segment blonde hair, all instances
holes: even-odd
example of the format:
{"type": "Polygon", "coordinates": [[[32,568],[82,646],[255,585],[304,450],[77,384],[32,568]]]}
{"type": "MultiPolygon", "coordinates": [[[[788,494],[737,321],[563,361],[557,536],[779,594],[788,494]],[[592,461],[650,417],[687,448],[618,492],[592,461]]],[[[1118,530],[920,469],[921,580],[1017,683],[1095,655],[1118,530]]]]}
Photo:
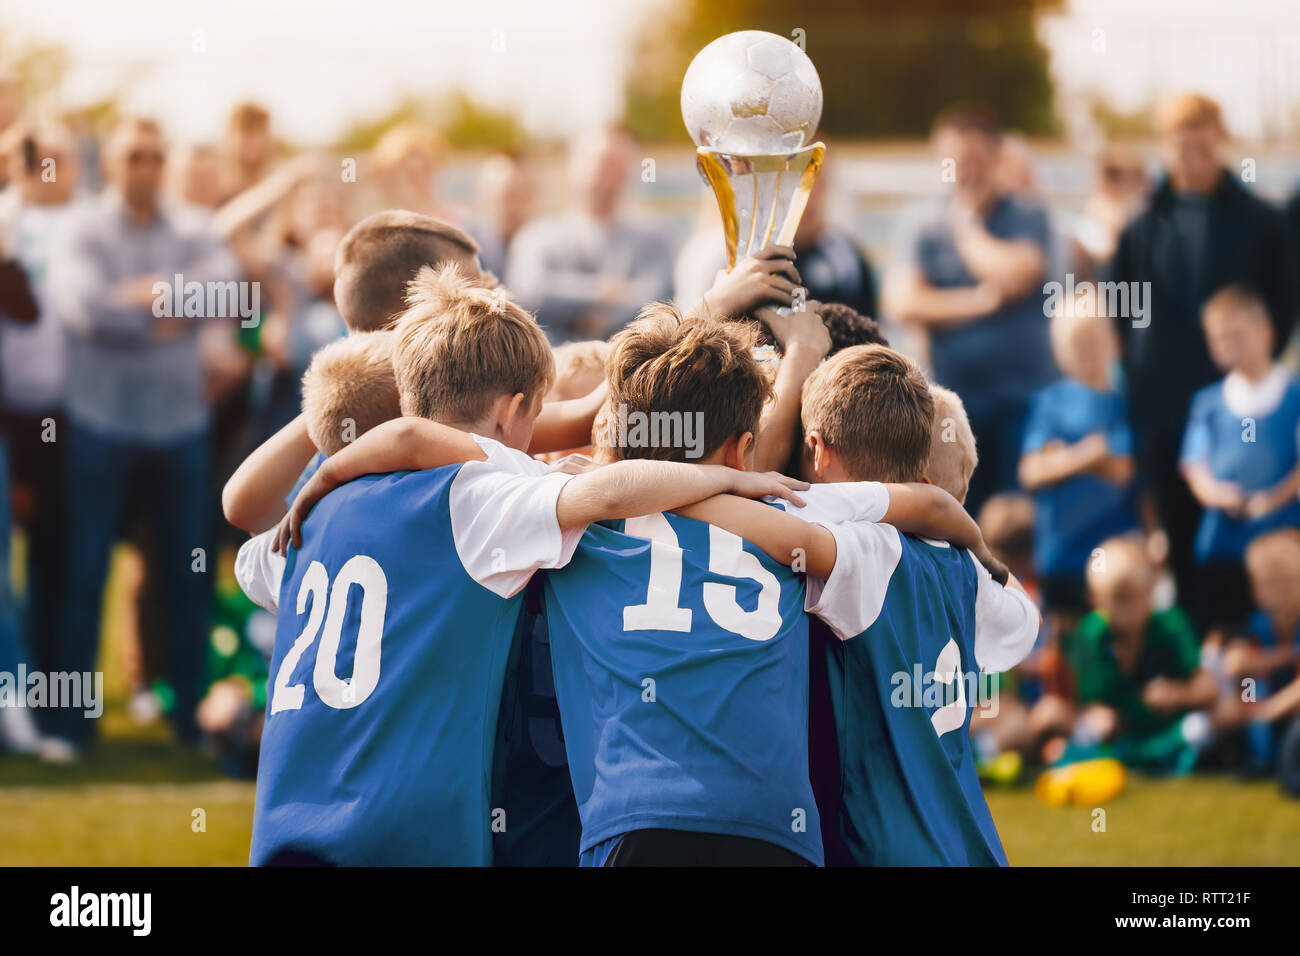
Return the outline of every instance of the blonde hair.
{"type": "Polygon", "coordinates": [[[551,400],[564,400],[583,397],[605,378],[605,363],[612,350],[611,343],[601,340],[590,340],[562,344],[553,349],[556,373],[550,396],[551,400]]]}
{"type": "Polygon", "coordinates": [[[941,386],[930,384],[930,393],[934,403],[933,427],[926,475],[934,484],[950,493],[960,502],[964,503],[969,486],[970,479],[978,463],[976,443],[963,402],[955,392],[941,386]]]}
{"type": "Polygon", "coordinates": [[[917,481],[924,475],[930,454],[935,404],[927,382],[917,367],[900,353],[881,345],[861,345],[844,349],[818,367],[806,381],[803,388],[801,417],[805,436],[817,431],[826,445],[838,454],[853,479],[898,482],[917,481]]]}
{"type": "Polygon", "coordinates": [[[1252,540],[1247,547],[1245,554],[1245,563],[1248,571],[1253,577],[1261,569],[1268,567],[1281,567],[1289,569],[1294,576],[1300,579],[1300,529],[1292,528],[1285,528],[1262,534],[1252,540]]]}
{"type": "MultiPolygon", "coordinates": [[[[772,386],[751,353],[758,333],[755,327],[703,317],[683,315],[675,306],[657,302],[644,307],[637,320],[615,336],[607,363],[611,409],[643,414],[666,413],[698,414],[704,430],[700,457],[707,457],[731,439],[757,430],[762,410],[772,394],[772,386]]],[[[618,457],[681,460],[683,449],[666,445],[617,447],[618,457]]]]}
{"type": "Polygon", "coordinates": [[[376,172],[385,173],[395,169],[411,154],[422,155],[435,165],[440,164],[446,152],[445,139],[432,127],[419,122],[407,121],[392,127],[381,136],[371,152],[371,162],[376,172]]]}
{"type": "Polygon", "coordinates": [[[498,289],[484,289],[465,277],[453,263],[436,270],[424,266],[408,286],[408,308],[397,324],[394,366],[403,414],[452,423],[468,424],[481,419],[498,396],[522,393],[528,400],[539,400],[549,389],[556,373],[548,341],[533,317],[498,289]]]}
{"type": "Polygon", "coordinates": [[[1210,125],[1226,134],[1226,129],[1218,103],[1209,97],[1199,93],[1183,92],[1168,97],[1159,103],[1155,111],[1155,127],[1159,133],[1167,133],[1181,127],[1210,125]]]}
{"type": "Polygon", "coordinates": [[[1267,304],[1258,294],[1246,286],[1234,283],[1221,288],[1208,298],[1202,307],[1201,320],[1203,325],[1216,322],[1239,315],[1250,315],[1271,328],[1272,324],[1267,304]]]}
{"type": "Polygon", "coordinates": [[[327,456],[335,454],[352,440],[379,424],[400,416],[401,412],[393,362],[395,340],[392,332],[376,331],[354,334],[325,346],[317,352],[303,377],[302,388],[302,408],[310,438],[315,446],[327,456]]]}
{"type": "Polygon", "coordinates": [[[1110,584],[1129,583],[1137,587],[1149,589],[1154,586],[1156,573],[1141,536],[1124,535],[1107,539],[1098,546],[1088,564],[1086,578],[1089,589],[1094,594],[1101,592],[1110,584]]]}

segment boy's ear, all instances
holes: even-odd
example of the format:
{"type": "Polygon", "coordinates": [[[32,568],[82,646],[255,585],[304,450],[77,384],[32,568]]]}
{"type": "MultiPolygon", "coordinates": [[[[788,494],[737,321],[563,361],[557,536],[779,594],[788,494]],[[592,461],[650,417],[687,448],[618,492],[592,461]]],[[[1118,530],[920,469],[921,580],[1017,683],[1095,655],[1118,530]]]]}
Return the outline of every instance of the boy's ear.
{"type": "Polygon", "coordinates": [[[818,431],[814,430],[807,433],[805,440],[807,451],[806,455],[810,460],[813,472],[819,479],[824,477],[834,458],[834,453],[826,443],[818,431]]]}
{"type": "Polygon", "coordinates": [[[526,425],[531,413],[531,403],[523,393],[501,394],[493,404],[493,422],[506,444],[510,444],[510,439],[522,426],[526,425]]]}
{"type": "Polygon", "coordinates": [[[752,466],[754,446],[754,433],[747,431],[727,441],[724,457],[724,464],[739,471],[752,471],[752,466]]]}

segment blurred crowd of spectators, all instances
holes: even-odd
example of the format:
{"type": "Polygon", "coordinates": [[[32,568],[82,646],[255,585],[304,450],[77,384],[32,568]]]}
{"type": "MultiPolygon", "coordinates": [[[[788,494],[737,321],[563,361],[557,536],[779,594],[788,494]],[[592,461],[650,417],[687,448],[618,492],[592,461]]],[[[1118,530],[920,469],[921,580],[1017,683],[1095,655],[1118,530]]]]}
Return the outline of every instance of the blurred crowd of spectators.
{"type": "MultiPolygon", "coordinates": [[[[1000,716],[975,722],[978,751],[988,759],[1012,752],[1034,761],[1109,746],[1134,763],[1174,770],[1217,755],[1231,764],[1270,768],[1300,707],[1300,385],[1280,360],[1297,310],[1300,197],[1280,209],[1257,197],[1226,162],[1227,128],[1214,102],[1191,95],[1173,98],[1155,117],[1162,147],[1156,176],[1136,151],[1114,146],[1098,156],[1094,189],[1081,210],[1052,208],[1037,188],[1032,150],[979,108],[956,109],[935,119],[932,145],[940,181],[935,197],[899,216],[889,268],[878,272],[836,213],[833,160],[815,188],[793,244],[807,298],[873,316],[964,401],[980,456],[966,502],[1018,575],[1034,584],[1049,621],[1037,655],[1009,680],[1000,716]]],[[[704,197],[696,230],[682,245],[625,200],[642,162],[636,142],[621,128],[592,129],[569,144],[561,210],[540,214],[540,165],[529,155],[493,155],[478,164],[472,208],[444,204],[438,178],[448,152],[436,130],[414,122],[392,127],[359,162],[310,152],[286,158],[265,109],[242,103],[214,143],[172,147],[156,122],[127,117],[106,130],[30,117],[13,84],[0,85],[0,506],[0,563],[22,565],[0,579],[0,671],[91,672],[98,664],[102,596],[116,542],[128,538],[143,558],[121,568],[132,595],[123,662],[136,718],[167,712],[181,741],[197,742],[221,703],[203,695],[211,680],[252,672],[273,631],[222,576],[231,530],[219,519],[218,489],[244,454],[299,413],[301,378],[314,352],[346,331],[332,298],[334,251],[349,226],[378,209],[404,208],[458,223],[479,242],[481,262],[537,317],[555,345],[609,337],[656,298],[697,304],[726,262],[711,197],[704,197]],[[238,285],[230,310],[174,311],[187,292],[238,285]],[[24,531],[22,554],[9,554],[11,522],[24,531]]],[[[55,713],[40,745],[47,759],[72,760],[93,735],[93,722],[55,713]]],[[[21,750],[41,741],[23,711],[1,709],[2,741],[21,750]]]]}

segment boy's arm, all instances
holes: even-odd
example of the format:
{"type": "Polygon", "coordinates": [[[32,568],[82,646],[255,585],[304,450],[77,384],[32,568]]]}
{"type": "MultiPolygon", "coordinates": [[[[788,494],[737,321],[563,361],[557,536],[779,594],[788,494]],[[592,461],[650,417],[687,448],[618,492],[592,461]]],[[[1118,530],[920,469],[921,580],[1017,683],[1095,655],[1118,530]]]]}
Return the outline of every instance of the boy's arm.
{"type": "Polygon", "coordinates": [[[1246,504],[1246,515],[1251,518],[1260,518],[1295,501],[1300,494],[1300,466],[1297,466],[1277,484],[1270,488],[1250,495],[1246,504]]]}
{"type": "Polygon", "coordinates": [[[743,472],[722,466],[646,460],[623,460],[571,477],[560,492],[556,505],[556,515],[561,529],[581,527],[596,521],[633,517],[673,510],[712,497],[729,493],[750,498],[774,496],[799,505],[802,501],[793,489],[806,488],[806,483],[774,473],[743,472]]]}
{"type": "Polygon", "coordinates": [[[778,562],[802,570],[818,578],[828,578],[835,565],[836,549],[834,537],[825,527],[802,519],[781,509],[729,494],[721,494],[676,510],[677,514],[719,527],[752,543],[778,562]]]}
{"type": "Polygon", "coordinates": [[[1163,713],[1178,713],[1205,708],[1213,704],[1218,695],[1218,686],[1213,676],[1203,668],[1198,668],[1190,677],[1183,679],[1156,677],[1147,682],[1142,689],[1142,702],[1152,710],[1163,713]]]}
{"type": "Polygon", "coordinates": [[[1215,478],[1208,467],[1199,463],[1188,463],[1183,466],[1183,474],[1192,493],[1203,507],[1221,510],[1231,515],[1240,515],[1246,506],[1246,497],[1240,486],[1233,483],[1221,481],[1215,478]]]}
{"type": "Polygon", "coordinates": [[[788,460],[799,422],[802,389],[806,380],[830,351],[831,341],[824,322],[811,302],[805,309],[784,316],[772,309],[762,309],[758,314],[769,327],[782,348],[783,353],[774,388],[774,400],[768,408],[755,443],[755,471],[782,470],[788,460]]]}
{"type": "Polygon", "coordinates": [[[1300,646],[1287,645],[1264,648],[1253,640],[1243,643],[1234,665],[1227,670],[1231,677],[1242,677],[1252,675],[1264,675],[1278,668],[1295,665],[1300,657],[1300,646]]]}
{"type": "MultiPolygon", "coordinates": [[[[815,503],[817,518],[832,523],[863,521],[890,524],[902,532],[945,541],[970,551],[999,582],[1008,579],[1007,568],[990,553],[974,520],[948,492],[929,484],[884,484],[865,482],[818,485],[815,503]]],[[[815,577],[829,578],[835,562],[836,548],[826,529],[796,516],[753,502],[721,498],[678,510],[678,514],[715,524],[754,543],[774,559],[790,566],[801,555],[807,560],[804,570],[815,577]]]]}
{"type": "Polygon", "coordinates": [[[1050,444],[1036,451],[1027,453],[1022,457],[1019,468],[1020,482],[1026,490],[1033,491],[1099,468],[1105,464],[1110,455],[1104,434],[1096,432],[1073,444],[1050,444]]]}
{"type": "MultiPolygon", "coordinates": [[[[618,462],[574,477],[557,498],[556,515],[562,529],[586,526],[593,521],[636,516],[671,509],[709,496],[731,491],[756,497],[772,495],[800,502],[790,489],[807,485],[781,476],[736,471],[722,467],[642,460],[618,462]]],[[[483,461],[488,457],[471,434],[421,418],[408,417],[382,423],[327,460],[300,492],[279,529],[274,549],[284,554],[290,542],[301,547],[301,522],[321,498],[338,486],[366,474],[429,469],[469,461],[483,461]]]]}
{"type": "Polygon", "coordinates": [[[274,526],[285,513],[285,499],[317,450],[309,437],[303,416],[299,415],[250,454],[226,483],[222,493],[222,505],[226,519],[233,525],[251,534],[257,534],[274,526]]]}
{"type": "Polygon", "coordinates": [[[1300,711],[1300,676],[1284,687],[1264,699],[1257,704],[1253,716],[1256,721],[1263,722],[1270,722],[1278,718],[1294,712],[1300,711]]]}
{"type": "Polygon", "coordinates": [[[403,417],[380,424],[325,460],[317,471],[299,492],[279,526],[273,549],[284,554],[291,540],[295,547],[301,547],[301,523],[319,500],[339,486],[367,474],[382,474],[396,471],[425,470],[468,461],[484,460],[487,456],[469,433],[419,417],[403,417]]]}
{"type": "Polygon", "coordinates": [[[545,404],[535,422],[534,431],[528,450],[531,455],[583,447],[591,444],[593,423],[608,395],[608,387],[605,381],[585,396],[577,399],[545,404]]]}

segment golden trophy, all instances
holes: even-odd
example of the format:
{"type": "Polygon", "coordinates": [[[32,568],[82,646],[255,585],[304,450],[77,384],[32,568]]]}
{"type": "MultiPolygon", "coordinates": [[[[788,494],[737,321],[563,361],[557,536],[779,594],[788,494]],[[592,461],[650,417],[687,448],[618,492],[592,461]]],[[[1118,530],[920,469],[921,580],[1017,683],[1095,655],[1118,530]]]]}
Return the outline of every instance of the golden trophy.
{"type": "Polygon", "coordinates": [[[790,246],[824,159],[825,147],[821,142],[811,142],[823,109],[820,79],[810,59],[799,46],[784,37],[761,31],[741,31],[722,36],[704,47],[693,59],[684,76],[681,95],[683,120],[697,148],[697,168],[714,193],[721,216],[730,272],[738,261],[773,243],[790,246]]]}

